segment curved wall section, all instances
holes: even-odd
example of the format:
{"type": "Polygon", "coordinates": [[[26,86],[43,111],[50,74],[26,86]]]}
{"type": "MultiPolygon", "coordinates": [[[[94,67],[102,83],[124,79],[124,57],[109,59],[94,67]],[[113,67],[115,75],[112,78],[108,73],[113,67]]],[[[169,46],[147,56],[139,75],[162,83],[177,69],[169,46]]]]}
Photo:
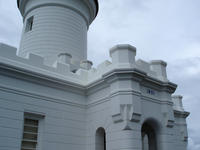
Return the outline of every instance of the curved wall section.
{"type": "Polygon", "coordinates": [[[21,39],[20,47],[17,54],[23,57],[28,57],[30,53],[33,53],[41,56],[45,58],[47,64],[52,64],[56,61],[59,54],[62,53],[67,53],[72,55],[72,59],[79,62],[87,59],[87,32],[89,25],[95,17],[96,13],[96,6],[94,1],[88,0],[85,1],[79,0],[74,1],[70,0],[31,0],[25,1],[21,0],[19,7],[21,13],[24,18],[24,24],[23,31],[21,39]]]}

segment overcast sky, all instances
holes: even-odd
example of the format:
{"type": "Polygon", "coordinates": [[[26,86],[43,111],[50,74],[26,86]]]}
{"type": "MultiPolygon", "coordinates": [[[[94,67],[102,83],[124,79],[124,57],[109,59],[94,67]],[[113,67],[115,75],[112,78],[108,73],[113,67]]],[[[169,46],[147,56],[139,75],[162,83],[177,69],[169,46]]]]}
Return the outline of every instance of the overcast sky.
{"type": "MultiPolygon", "coordinates": [[[[189,150],[200,150],[200,88],[200,0],[99,0],[100,6],[100,10],[96,19],[90,27],[88,38],[88,58],[93,61],[95,65],[97,65],[106,59],[109,59],[109,49],[116,44],[123,43],[131,44],[137,48],[137,58],[141,58],[147,61],[154,59],[162,59],[168,62],[168,76],[171,81],[177,83],[179,86],[176,93],[185,96],[183,101],[185,109],[191,113],[187,121],[188,122],[189,138],[189,150]]],[[[22,19],[16,5],[16,0],[0,0],[0,42],[6,43],[18,47],[20,39],[22,24],[22,19]]]]}

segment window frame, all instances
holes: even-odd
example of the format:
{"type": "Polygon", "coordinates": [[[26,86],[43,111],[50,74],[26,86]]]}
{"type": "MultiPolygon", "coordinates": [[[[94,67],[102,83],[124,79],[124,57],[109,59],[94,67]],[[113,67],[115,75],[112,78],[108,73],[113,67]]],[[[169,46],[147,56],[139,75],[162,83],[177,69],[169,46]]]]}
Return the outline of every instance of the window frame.
{"type": "Polygon", "coordinates": [[[34,16],[29,17],[26,21],[25,32],[26,33],[32,31],[33,29],[34,16]]]}
{"type": "Polygon", "coordinates": [[[23,149],[22,145],[23,147],[22,143],[24,139],[24,135],[25,129],[24,131],[25,124],[25,120],[28,119],[32,120],[36,120],[38,121],[37,130],[37,135],[36,144],[36,148],[34,149],[33,147],[33,150],[38,150],[42,150],[41,145],[42,143],[40,142],[42,138],[42,134],[44,130],[43,131],[44,126],[43,128],[44,124],[44,116],[45,118],[44,114],[41,114],[29,112],[24,112],[23,125],[22,131],[21,142],[20,150],[23,150],[22,147],[23,149]]]}

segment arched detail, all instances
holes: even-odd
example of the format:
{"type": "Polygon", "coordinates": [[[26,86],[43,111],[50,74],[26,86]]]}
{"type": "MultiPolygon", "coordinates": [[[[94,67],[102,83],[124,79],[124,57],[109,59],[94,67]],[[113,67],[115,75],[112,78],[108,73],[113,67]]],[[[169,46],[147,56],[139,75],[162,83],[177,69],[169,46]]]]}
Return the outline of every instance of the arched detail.
{"type": "Polygon", "coordinates": [[[143,124],[141,129],[142,141],[142,150],[158,150],[158,134],[160,129],[160,125],[159,124],[156,120],[152,119],[147,119],[143,124]]]}
{"type": "Polygon", "coordinates": [[[104,128],[101,127],[96,130],[95,141],[95,150],[106,150],[106,133],[104,128]]]}

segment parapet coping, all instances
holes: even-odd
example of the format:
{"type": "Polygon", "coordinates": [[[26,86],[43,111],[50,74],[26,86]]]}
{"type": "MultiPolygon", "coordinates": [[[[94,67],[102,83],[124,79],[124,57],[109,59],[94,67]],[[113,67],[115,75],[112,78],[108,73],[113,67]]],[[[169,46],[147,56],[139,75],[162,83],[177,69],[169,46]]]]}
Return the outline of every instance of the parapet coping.
{"type": "MultiPolygon", "coordinates": [[[[145,61],[140,59],[134,62],[135,64],[124,63],[120,64],[114,64],[111,62],[107,60],[98,65],[96,68],[87,68],[80,67],[76,72],[72,72],[72,70],[73,64],[68,64],[57,61],[54,66],[49,66],[45,65],[45,59],[42,57],[35,54],[30,54],[28,58],[23,58],[16,55],[17,51],[17,49],[11,46],[1,43],[0,44],[0,61],[1,65],[5,64],[26,70],[30,70],[42,74],[64,80],[69,81],[76,84],[86,86],[86,85],[90,85],[102,79],[104,75],[112,70],[117,69],[135,69],[145,73],[148,78],[149,76],[149,79],[154,80],[157,82],[169,83],[168,79],[162,78],[159,76],[157,76],[157,74],[151,67],[151,63],[149,63],[145,61]]],[[[118,45],[113,48],[113,50],[117,50],[117,48],[127,48],[131,49],[135,51],[137,49],[136,48],[130,45],[118,45]]],[[[83,63],[87,63],[92,66],[92,61],[84,60],[83,63]]],[[[162,61],[161,64],[162,66],[162,61]]]]}

